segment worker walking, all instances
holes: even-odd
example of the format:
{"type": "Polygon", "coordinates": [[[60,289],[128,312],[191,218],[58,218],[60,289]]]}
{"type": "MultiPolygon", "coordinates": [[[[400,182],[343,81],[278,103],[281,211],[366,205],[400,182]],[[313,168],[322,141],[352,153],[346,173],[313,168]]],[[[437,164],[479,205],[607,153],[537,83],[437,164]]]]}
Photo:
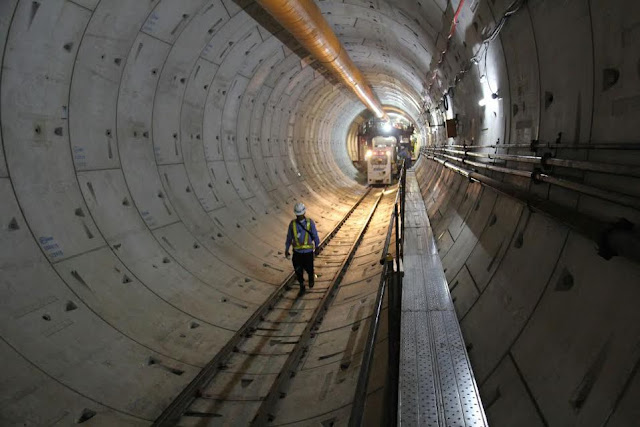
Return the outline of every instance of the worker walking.
{"type": "Polygon", "coordinates": [[[314,284],[314,254],[318,254],[320,243],[314,221],[305,217],[306,209],[305,204],[298,202],[294,207],[294,212],[296,219],[292,221],[289,226],[286,241],[285,255],[288,260],[290,255],[289,248],[293,244],[293,255],[292,262],[296,276],[300,285],[300,294],[304,294],[305,290],[303,275],[303,270],[308,273],[309,288],[313,288],[314,284]]]}
{"type": "Polygon", "coordinates": [[[404,160],[405,162],[405,167],[408,169],[412,167],[412,158],[411,154],[407,149],[406,147],[402,146],[398,155],[400,161],[404,160]]]}

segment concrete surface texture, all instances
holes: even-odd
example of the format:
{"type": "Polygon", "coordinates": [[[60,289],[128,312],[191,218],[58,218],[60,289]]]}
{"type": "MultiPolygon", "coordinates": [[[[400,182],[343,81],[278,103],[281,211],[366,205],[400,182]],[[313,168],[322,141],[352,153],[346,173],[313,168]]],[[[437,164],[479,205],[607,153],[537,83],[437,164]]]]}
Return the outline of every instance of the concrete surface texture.
{"type": "MultiPolygon", "coordinates": [[[[346,144],[350,124],[364,109],[355,98],[337,85],[251,0],[4,0],[0,2],[1,99],[0,178],[0,355],[4,368],[0,377],[0,425],[145,425],[155,419],[290,272],[290,264],[283,256],[284,235],[294,202],[303,200],[324,236],[366,191],[356,183],[346,144]]],[[[561,224],[422,158],[415,168],[491,426],[627,426],[639,424],[640,267],[622,258],[602,259],[591,241],[561,224]]],[[[638,142],[640,3],[632,0],[529,0],[511,17],[485,55],[455,86],[453,81],[512,3],[508,0],[466,0],[443,63],[438,64],[459,0],[327,0],[316,2],[383,103],[406,110],[432,145],[445,143],[444,127],[429,129],[425,123],[459,116],[460,143],[488,144],[559,140],[564,143],[638,142]],[[449,110],[422,114],[425,101],[434,107],[450,85],[449,110]]],[[[622,217],[637,225],[639,211],[544,184],[507,176],[508,181],[557,202],[612,221],[622,217]]],[[[559,169],[559,175],[640,198],[639,178],[559,169]]],[[[640,165],[638,151],[561,149],[557,157],[640,165]]],[[[297,389],[317,388],[317,377],[306,384],[296,381],[297,389]]],[[[288,409],[291,419],[307,408],[300,404],[288,409]]]]}

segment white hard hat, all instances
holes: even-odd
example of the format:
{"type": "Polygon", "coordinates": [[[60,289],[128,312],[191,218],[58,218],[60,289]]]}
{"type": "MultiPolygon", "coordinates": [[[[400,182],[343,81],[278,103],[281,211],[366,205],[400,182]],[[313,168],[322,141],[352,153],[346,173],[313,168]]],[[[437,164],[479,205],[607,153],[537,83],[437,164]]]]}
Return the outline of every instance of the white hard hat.
{"type": "Polygon", "coordinates": [[[301,216],[305,214],[306,212],[306,208],[304,204],[300,202],[299,202],[295,204],[294,209],[294,214],[297,216],[301,216]]]}

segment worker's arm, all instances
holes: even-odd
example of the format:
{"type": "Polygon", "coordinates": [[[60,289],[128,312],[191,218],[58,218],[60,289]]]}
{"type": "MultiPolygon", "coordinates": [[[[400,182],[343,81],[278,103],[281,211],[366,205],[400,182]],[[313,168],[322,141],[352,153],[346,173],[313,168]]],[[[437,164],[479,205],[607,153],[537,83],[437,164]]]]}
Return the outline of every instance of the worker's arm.
{"type": "Polygon", "coordinates": [[[315,250],[316,256],[319,252],[320,242],[315,222],[311,219],[311,235],[314,241],[315,245],[315,250]]]}
{"type": "Polygon", "coordinates": [[[293,236],[291,224],[290,224],[288,228],[287,236],[285,246],[285,256],[288,258],[290,255],[289,249],[291,245],[293,240],[293,236]]]}

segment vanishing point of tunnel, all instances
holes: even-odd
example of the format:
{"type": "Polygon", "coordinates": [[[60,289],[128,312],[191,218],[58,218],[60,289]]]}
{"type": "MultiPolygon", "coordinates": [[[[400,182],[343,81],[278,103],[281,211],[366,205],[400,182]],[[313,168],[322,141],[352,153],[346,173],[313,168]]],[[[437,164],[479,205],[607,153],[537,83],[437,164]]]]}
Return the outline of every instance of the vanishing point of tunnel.
{"type": "Polygon", "coordinates": [[[235,425],[353,426],[634,427],[640,423],[640,1],[629,0],[0,0],[0,426],[198,426],[235,425]],[[316,269],[299,284],[285,242],[289,231],[296,263],[313,261],[316,269]]]}

